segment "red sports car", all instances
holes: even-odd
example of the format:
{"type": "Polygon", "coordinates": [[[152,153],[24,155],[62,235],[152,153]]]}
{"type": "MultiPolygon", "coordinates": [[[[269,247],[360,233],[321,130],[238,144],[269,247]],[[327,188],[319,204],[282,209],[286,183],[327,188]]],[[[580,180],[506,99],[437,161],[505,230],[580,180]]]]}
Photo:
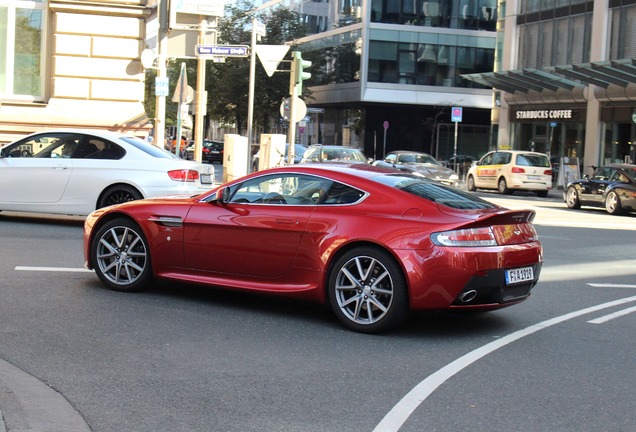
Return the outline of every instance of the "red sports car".
{"type": "Polygon", "coordinates": [[[445,186],[414,174],[363,164],[310,164],[288,166],[261,171],[225,184],[202,195],[139,200],[97,210],[86,218],[84,237],[85,264],[110,288],[123,291],[140,290],[155,278],[289,296],[329,304],[338,318],[347,327],[358,332],[375,333],[392,328],[403,322],[410,310],[439,310],[448,309],[489,310],[516,304],[528,298],[539,277],[542,264],[542,248],[532,222],[535,213],[530,210],[508,210],[457,189],[445,186]]]}

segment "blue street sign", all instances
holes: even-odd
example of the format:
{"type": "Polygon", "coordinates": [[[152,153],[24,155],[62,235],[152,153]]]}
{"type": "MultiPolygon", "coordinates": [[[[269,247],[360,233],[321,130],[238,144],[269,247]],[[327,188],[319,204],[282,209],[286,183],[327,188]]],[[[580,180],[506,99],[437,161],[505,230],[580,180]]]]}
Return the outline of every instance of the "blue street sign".
{"type": "Polygon", "coordinates": [[[155,96],[168,96],[169,92],[169,78],[155,77],[155,96]]]}
{"type": "Polygon", "coordinates": [[[462,122],[462,108],[460,107],[452,107],[452,113],[451,118],[452,122],[462,122]]]}
{"type": "Polygon", "coordinates": [[[197,56],[202,57],[247,57],[249,53],[249,47],[240,45],[241,46],[219,45],[196,45],[195,50],[197,56]]]}

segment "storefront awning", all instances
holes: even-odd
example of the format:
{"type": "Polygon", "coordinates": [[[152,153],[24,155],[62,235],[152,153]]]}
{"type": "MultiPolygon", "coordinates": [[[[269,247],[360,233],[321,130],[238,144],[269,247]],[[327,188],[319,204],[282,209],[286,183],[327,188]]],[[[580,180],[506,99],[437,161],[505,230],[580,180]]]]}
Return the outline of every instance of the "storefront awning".
{"type": "Polygon", "coordinates": [[[556,91],[560,88],[571,90],[591,84],[606,88],[611,84],[624,87],[630,84],[636,84],[636,59],[629,59],[588,63],[574,65],[547,67],[541,70],[531,69],[514,70],[498,72],[468,74],[460,75],[466,79],[490,87],[496,88],[510,93],[548,90],[556,91]]]}

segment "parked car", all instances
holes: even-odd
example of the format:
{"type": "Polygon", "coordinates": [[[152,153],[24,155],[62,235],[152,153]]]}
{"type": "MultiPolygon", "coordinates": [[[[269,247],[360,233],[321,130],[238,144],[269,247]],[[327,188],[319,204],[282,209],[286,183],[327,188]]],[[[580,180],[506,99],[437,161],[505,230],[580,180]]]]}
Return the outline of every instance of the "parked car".
{"type": "Polygon", "coordinates": [[[384,159],[374,162],[374,165],[388,167],[418,174],[435,181],[452,186],[457,187],[459,183],[459,175],[453,170],[443,166],[432,156],[426,153],[411,151],[394,151],[387,154],[384,159]]]}
{"type": "MultiPolygon", "coordinates": [[[[307,148],[300,144],[294,144],[294,164],[300,163],[303,155],[307,148]]],[[[253,155],[252,160],[252,171],[255,172],[259,170],[260,156],[260,150],[253,155]]],[[[282,165],[286,164],[289,152],[289,144],[285,142],[285,154],[280,156],[279,161],[277,165],[282,165]]]]}
{"type": "Polygon", "coordinates": [[[509,194],[515,191],[529,191],[536,192],[539,197],[546,197],[552,186],[552,168],[547,154],[526,151],[504,150],[496,150],[488,153],[469,169],[466,181],[467,189],[473,191],[480,189],[496,189],[503,194],[509,194]]]}
{"type": "Polygon", "coordinates": [[[184,160],[139,138],[111,132],[79,129],[65,130],[57,129],[35,133],[10,144],[0,150],[0,210],[77,215],[87,215],[97,208],[142,198],[179,194],[199,194],[212,188],[214,180],[214,167],[184,160]]]}
{"type": "Polygon", "coordinates": [[[470,166],[477,161],[477,158],[469,155],[455,155],[457,156],[452,156],[446,161],[440,161],[440,164],[456,171],[458,174],[462,175],[468,172],[470,166]]]}
{"type": "Polygon", "coordinates": [[[359,149],[346,146],[314,144],[308,147],[299,163],[313,163],[318,162],[341,163],[369,163],[372,161],[365,156],[363,152],[359,149]]]}
{"type": "Polygon", "coordinates": [[[194,197],[146,199],[97,210],[86,218],[84,236],[84,252],[87,266],[111,289],[123,291],[140,291],[155,278],[292,297],[331,305],[336,316],[348,329],[368,333],[384,331],[404,322],[410,310],[492,310],[516,304],[528,298],[539,277],[542,265],[542,248],[532,223],[533,210],[509,210],[481,199],[470,193],[434,182],[415,174],[358,163],[354,164],[301,164],[268,169],[229,182],[207,193],[194,197]]]}
{"type": "Polygon", "coordinates": [[[636,165],[630,164],[610,164],[598,168],[592,177],[580,179],[569,183],[564,194],[564,200],[569,208],[577,209],[583,206],[604,207],[608,213],[616,215],[636,211],[636,165]]]}
{"type": "MultiPolygon", "coordinates": [[[[224,147],[224,141],[208,140],[203,140],[201,149],[202,153],[202,162],[207,163],[223,163],[224,147]]],[[[185,149],[186,159],[190,160],[194,160],[194,156],[195,146],[193,142],[185,149]]]]}

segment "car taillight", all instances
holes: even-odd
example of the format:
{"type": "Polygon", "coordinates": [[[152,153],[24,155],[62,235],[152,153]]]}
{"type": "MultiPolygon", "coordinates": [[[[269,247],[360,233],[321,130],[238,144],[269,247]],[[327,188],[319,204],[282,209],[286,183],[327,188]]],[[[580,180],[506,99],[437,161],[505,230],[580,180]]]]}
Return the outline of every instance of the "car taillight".
{"type": "Polygon", "coordinates": [[[433,243],[439,246],[463,246],[467,247],[474,246],[496,246],[497,242],[494,233],[490,227],[486,227],[484,228],[475,228],[455,230],[435,233],[431,234],[430,238],[433,243]]]}
{"type": "Polygon", "coordinates": [[[512,167],[512,173],[516,173],[518,174],[525,173],[525,170],[523,168],[517,167],[512,167]]]}
{"type": "Polygon", "coordinates": [[[435,233],[431,234],[431,241],[435,244],[441,246],[452,246],[459,247],[509,245],[521,244],[538,241],[538,236],[533,225],[528,223],[518,224],[496,225],[491,227],[462,229],[435,233]]]}
{"type": "Polygon", "coordinates": [[[199,172],[195,170],[181,169],[175,170],[168,171],[168,175],[172,180],[182,182],[193,182],[199,179],[199,172]]]}
{"type": "Polygon", "coordinates": [[[203,149],[202,147],[202,152],[205,153],[210,153],[210,150],[209,149],[204,147],[203,149]]]}
{"type": "Polygon", "coordinates": [[[551,169],[547,170],[545,170],[544,175],[547,175],[552,176],[553,173],[551,169]]]}

